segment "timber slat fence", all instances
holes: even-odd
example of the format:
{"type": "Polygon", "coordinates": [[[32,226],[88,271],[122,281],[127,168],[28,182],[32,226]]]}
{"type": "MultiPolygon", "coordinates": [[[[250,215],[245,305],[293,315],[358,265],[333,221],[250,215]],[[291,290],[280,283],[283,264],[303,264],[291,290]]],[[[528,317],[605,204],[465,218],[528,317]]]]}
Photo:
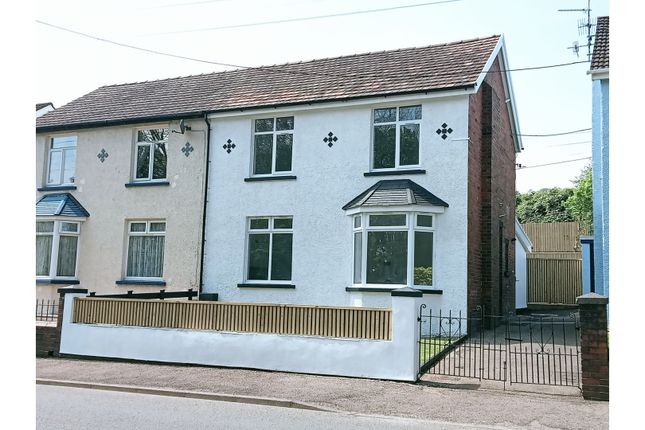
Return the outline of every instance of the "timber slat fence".
{"type": "Polygon", "coordinates": [[[160,301],[128,299],[108,299],[88,297],[75,299],[72,321],[76,323],[187,329],[255,333],[279,334],[381,340],[391,340],[392,318],[390,309],[347,307],[341,307],[221,302],[160,301]]]}
{"type": "Polygon", "coordinates": [[[528,258],[527,263],[528,303],[535,303],[562,304],[576,304],[576,297],[582,295],[582,261],[577,259],[560,259],[528,258]]]}
{"type": "Polygon", "coordinates": [[[579,238],[581,234],[584,235],[589,233],[588,228],[582,226],[577,222],[558,222],[556,223],[526,223],[522,225],[523,228],[533,244],[533,252],[565,253],[572,252],[580,252],[580,247],[579,238]]]}

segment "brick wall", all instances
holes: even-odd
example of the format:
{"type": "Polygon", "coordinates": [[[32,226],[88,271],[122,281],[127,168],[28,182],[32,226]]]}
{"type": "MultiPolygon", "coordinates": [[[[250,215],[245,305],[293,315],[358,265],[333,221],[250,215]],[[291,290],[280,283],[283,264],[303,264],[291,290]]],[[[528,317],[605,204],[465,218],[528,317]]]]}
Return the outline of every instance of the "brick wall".
{"type": "MultiPolygon", "coordinates": [[[[514,311],[515,301],[514,251],[515,187],[515,149],[501,73],[489,73],[477,93],[470,96],[469,109],[469,142],[468,182],[468,308],[470,312],[477,306],[483,306],[486,313],[501,314],[514,311]]],[[[499,58],[491,66],[492,71],[499,70],[499,58]]]]}
{"type": "Polygon", "coordinates": [[[36,325],[36,356],[40,357],[55,356],[57,355],[60,342],[60,331],[54,326],[40,326],[36,325]]]}
{"type": "Polygon", "coordinates": [[[64,309],[64,294],[60,294],[57,319],[54,325],[48,324],[36,325],[36,356],[42,357],[51,356],[58,356],[59,354],[62,325],[62,317],[64,309]]]}
{"type": "Polygon", "coordinates": [[[592,293],[578,298],[580,319],[581,341],[582,389],[583,397],[588,400],[609,400],[609,356],[607,322],[607,298],[592,293]]]}

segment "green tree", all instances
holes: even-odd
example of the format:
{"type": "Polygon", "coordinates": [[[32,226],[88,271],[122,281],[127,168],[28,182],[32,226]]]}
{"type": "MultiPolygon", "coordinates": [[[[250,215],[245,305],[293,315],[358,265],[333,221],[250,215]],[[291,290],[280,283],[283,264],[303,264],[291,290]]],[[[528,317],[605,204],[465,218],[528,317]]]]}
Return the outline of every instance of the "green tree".
{"type": "Polygon", "coordinates": [[[580,225],[588,227],[591,232],[593,228],[593,203],[592,180],[592,170],[590,164],[583,169],[578,177],[572,181],[575,185],[572,195],[563,203],[568,211],[580,225]]]}
{"type": "Polygon", "coordinates": [[[573,189],[569,188],[556,188],[558,187],[524,193],[516,193],[516,215],[521,223],[539,223],[562,222],[567,222],[575,220],[564,204],[573,194],[573,189]]]}

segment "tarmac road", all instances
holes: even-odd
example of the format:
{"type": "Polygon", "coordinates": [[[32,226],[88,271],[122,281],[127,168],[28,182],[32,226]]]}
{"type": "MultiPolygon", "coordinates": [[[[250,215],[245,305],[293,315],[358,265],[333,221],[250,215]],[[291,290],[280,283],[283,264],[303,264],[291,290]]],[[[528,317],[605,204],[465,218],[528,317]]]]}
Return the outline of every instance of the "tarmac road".
{"type": "Polygon", "coordinates": [[[190,429],[277,429],[292,430],[345,429],[349,430],[386,429],[427,430],[500,429],[504,427],[477,426],[393,417],[383,417],[297,409],[166,396],[55,386],[37,385],[37,429],[90,429],[94,430],[113,429],[179,429],[183,430],[190,429]]]}

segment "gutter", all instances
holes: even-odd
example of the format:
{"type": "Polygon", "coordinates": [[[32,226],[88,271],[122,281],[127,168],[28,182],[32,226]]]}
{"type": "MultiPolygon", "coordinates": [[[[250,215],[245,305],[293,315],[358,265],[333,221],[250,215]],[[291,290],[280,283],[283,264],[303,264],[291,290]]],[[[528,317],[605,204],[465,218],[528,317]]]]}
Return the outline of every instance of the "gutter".
{"type": "Polygon", "coordinates": [[[451,87],[404,91],[399,91],[391,93],[379,94],[371,94],[356,96],[344,97],[333,99],[322,99],[305,101],[288,102],[273,104],[263,104],[259,105],[243,106],[185,113],[178,113],[146,117],[139,117],[122,120],[106,120],[82,123],[45,126],[36,126],[36,132],[39,133],[104,127],[137,124],[148,122],[152,122],[169,121],[179,119],[190,119],[203,118],[205,114],[216,114],[221,113],[250,111],[260,109],[275,109],[285,107],[301,106],[339,102],[350,102],[356,100],[375,98],[386,98],[396,96],[411,95],[420,94],[418,95],[440,92],[460,90],[466,91],[476,89],[476,83],[458,85],[451,87]]]}
{"type": "Polygon", "coordinates": [[[170,121],[180,119],[194,119],[203,117],[203,111],[180,114],[172,114],[143,117],[134,118],[122,120],[107,120],[72,124],[74,123],[60,125],[35,127],[37,133],[69,130],[73,130],[114,126],[138,124],[149,122],[170,121]]]}
{"type": "Polygon", "coordinates": [[[206,152],[206,162],[204,184],[204,196],[202,218],[202,229],[200,261],[199,287],[198,291],[201,296],[203,289],[204,262],[205,258],[204,254],[205,246],[205,237],[206,217],[208,197],[209,166],[210,164],[210,148],[211,128],[211,124],[208,118],[208,113],[204,113],[203,118],[207,125],[206,152]]]}

